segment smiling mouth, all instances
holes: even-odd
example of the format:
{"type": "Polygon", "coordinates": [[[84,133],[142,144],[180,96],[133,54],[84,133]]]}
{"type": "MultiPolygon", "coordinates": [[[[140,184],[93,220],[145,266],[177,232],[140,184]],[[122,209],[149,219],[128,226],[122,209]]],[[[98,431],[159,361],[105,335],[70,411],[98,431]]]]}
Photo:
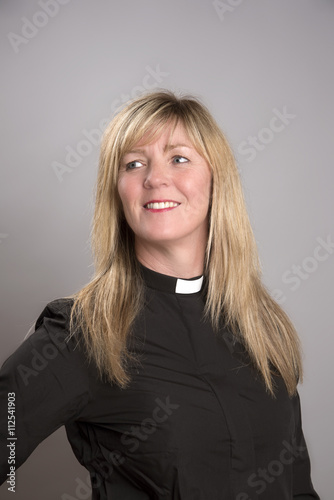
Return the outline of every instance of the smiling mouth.
{"type": "Polygon", "coordinates": [[[175,208],[180,205],[180,203],[172,201],[166,201],[160,202],[150,202],[144,205],[144,208],[150,210],[161,210],[175,208]]]}

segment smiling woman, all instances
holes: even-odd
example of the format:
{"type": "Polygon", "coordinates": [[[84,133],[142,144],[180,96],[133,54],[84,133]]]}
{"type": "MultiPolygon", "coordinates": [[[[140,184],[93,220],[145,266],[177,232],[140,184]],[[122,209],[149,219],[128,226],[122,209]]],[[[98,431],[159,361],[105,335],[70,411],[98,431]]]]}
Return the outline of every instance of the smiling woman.
{"type": "MultiPolygon", "coordinates": [[[[179,97],[169,91],[161,90],[144,95],[126,105],[112,121],[105,132],[101,148],[93,229],[95,276],[82,290],[70,297],[52,301],[37,319],[35,331],[3,365],[0,375],[1,398],[6,399],[8,393],[15,393],[17,446],[15,467],[21,466],[41,440],[64,424],[76,458],[90,471],[94,499],[247,500],[258,498],[265,500],[318,499],[310,478],[310,463],[302,429],[297,384],[302,375],[298,336],[289,319],[262,284],[256,245],[245,206],[240,180],[232,152],[222,132],[205,106],[192,96],[179,97]],[[54,353],[40,372],[31,368],[35,359],[51,344],[54,353]]],[[[1,407],[1,480],[5,481],[9,473],[6,452],[7,408],[4,403],[1,407]]]]}

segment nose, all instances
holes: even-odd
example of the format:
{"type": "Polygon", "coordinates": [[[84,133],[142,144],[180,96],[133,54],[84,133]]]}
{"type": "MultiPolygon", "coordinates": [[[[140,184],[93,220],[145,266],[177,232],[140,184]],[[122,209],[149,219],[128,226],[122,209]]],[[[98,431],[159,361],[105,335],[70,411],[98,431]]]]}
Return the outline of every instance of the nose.
{"type": "Polygon", "coordinates": [[[166,166],[163,161],[152,161],[148,166],[144,180],[144,187],[149,188],[154,188],[165,185],[167,186],[170,182],[167,164],[166,166]]]}

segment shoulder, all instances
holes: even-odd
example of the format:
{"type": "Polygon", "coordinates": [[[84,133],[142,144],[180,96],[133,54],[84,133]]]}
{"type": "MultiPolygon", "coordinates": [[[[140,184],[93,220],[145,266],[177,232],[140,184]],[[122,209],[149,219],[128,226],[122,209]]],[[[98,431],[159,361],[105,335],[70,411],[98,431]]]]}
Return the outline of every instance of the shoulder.
{"type": "Polygon", "coordinates": [[[74,299],[69,297],[63,298],[58,298],[48,303],[44,308],[38,317],[35,324],[35,330],[39,328],[47,318],[54,319],[65,322],[67,324],[69,324],[71,314],[72,306],[73,308],[74,299]]]}
{"type": "Polygon", "coordinates": [[[46,304],[44,308],[39,315],[35,323],[34,331],[27,338],[31,346],[33,344],[38,345],[40,348],[47,343],[50,352],[54,347],[61,351],[63,355],[75,352],[77,355],[82,349],[82,339],[79,330],[72,329],[71,320],[71,314],[74,303],[74,298],[69,297],[55,299],[46,304]]]}
{"type": "Polygon", "coordinates": [[[54,300],[46,305],[40,314],[35,324],[35,329],[4,362],[0,373],[0,377],[19,383],[23,386],[39,387],[39,384],[52,384],[55,380],[63,387],[67,387],[69,376],[78,383],[86,369],[86,359],[76,336],[70,336],[70,316],[74,300],[66,298],[54,300]]]}
{"type": "Polygon", "coordinates": [[[38,367],[51,365],[73,358],[73,353],[80,353],[77,348],[78,343],[75,336],[71,336],[70,327],[70,320],[71,312],[74,300],[70,298],[60,298],[47,303],[37,319],[33,330],[4,362],[3,367],[21,366],[38,367]]]}

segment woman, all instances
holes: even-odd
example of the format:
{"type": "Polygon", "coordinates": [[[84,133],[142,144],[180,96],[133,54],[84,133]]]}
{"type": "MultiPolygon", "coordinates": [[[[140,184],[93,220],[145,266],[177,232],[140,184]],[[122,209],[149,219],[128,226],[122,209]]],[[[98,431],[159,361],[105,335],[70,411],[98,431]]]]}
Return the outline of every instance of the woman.
{"type": "MultiPolygon", "coordinates": [[[[261,282],[256,246],[245,207],[239,177],[232,153],[222,133],[207,109],[193,97],[179,98],[169,91],[157,91],[140,97],[129,104],[114,118],[105,132],[101,149],[93,233],[96,272],[91,282],[72,297],[51,302],[38,318],[35,331],[4,364],[1,373],[1,391],[15,394],[16,412],[16,468],[23,463],[40,441],[64,424],[76,458],[90,471],[94,499],[254,500],[319,499],[311,484],[309,459],[301,427],[300,406],[296,387],[302,371],[297,334],[286,315],[268,294],[261,282]]],[[[1,466],[1,480],[8,479],[7,451],[1,466]]],[[[3,414],[2,434],[7,438],[7,414],[3,414]]]]}

